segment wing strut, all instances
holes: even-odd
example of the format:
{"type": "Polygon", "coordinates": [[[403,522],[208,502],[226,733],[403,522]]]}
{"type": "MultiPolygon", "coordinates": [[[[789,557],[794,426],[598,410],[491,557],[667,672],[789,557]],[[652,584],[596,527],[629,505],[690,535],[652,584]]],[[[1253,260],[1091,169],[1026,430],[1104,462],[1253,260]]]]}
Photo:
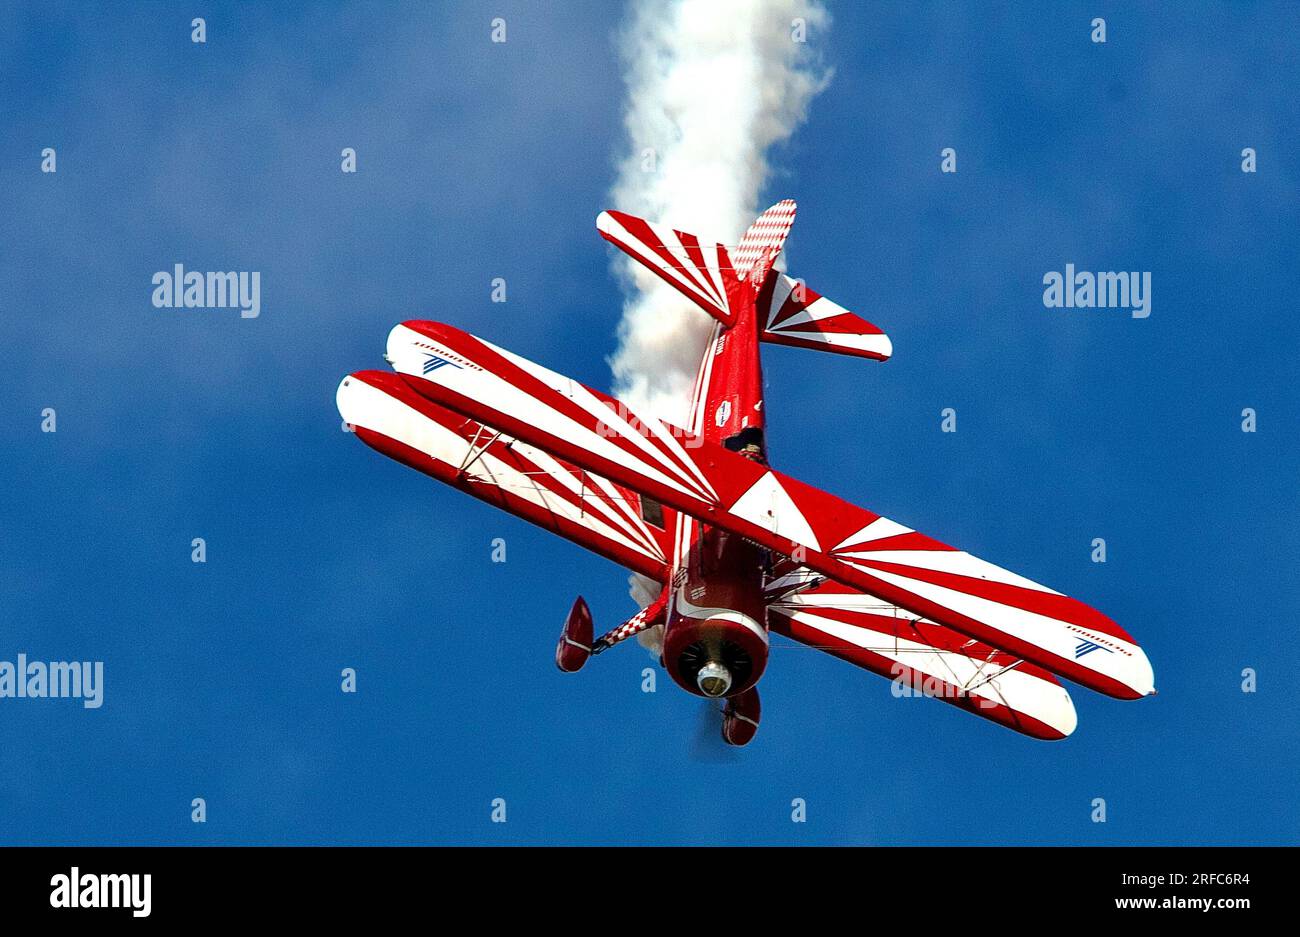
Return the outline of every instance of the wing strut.
{"type": "Polygon", "coordinates": [[[468,470],[475,464],[497,439],[503,434],[497,430],[481,447],[477,446],[482,434],[487,427],[480,424],[460,465],[457,470],[458,475],[463,477],[468,474],[468,470]]]}
{"type": "MultiPolygon", "coordinates": [[[[963,690],[968,692],[985,685],[995,679],[1007,672],[1012,670],[1024,662],[1022,658],[1017,660],[1005,666],[993,673],[978,682],[970,682],[963,686],[963,690]]],[[[976,673],[971,679],[973,680],[980,674],[976,673]]]]}

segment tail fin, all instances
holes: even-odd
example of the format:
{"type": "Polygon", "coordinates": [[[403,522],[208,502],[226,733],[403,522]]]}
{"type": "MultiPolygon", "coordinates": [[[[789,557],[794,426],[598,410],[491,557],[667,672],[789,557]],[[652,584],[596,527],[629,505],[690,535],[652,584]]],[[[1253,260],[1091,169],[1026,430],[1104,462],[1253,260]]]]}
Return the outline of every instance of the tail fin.
{"type": "Polygon", "coordinates": [[[742,238],[732,255],[732,265],[737,278],[742,281],[748,279],[756,289],[762,288],[767,275],[780,252],[794,221],[797,207],[793,200],[785,199],[768,208],[753,223],[742,238]]]}
{"type": "Polygon", "coordinates": [[[727,289],[745,281],[757,294],[757,308],[762,341],[883,360],[893,352],[890,340],[875,326],[783,274],[769,275],[795,219],[797,203],[787,198],[760,214],[730,254],[723,244],[701,241],[698,237],[618,211],[601,212],[596,227],[605,238],[668,283],[728,328],[736,322],[737,312],[730,307],[727,289]]]}

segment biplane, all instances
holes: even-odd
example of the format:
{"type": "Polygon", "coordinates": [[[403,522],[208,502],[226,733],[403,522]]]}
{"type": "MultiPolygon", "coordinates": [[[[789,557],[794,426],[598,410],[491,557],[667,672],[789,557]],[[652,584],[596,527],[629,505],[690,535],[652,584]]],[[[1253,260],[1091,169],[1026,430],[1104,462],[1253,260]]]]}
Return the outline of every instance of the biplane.
{"type": "Polygon", "coordinates": [[[599,234],[667,282],[714,320],[694,384],[686,427],[635,413],[620,401],[445,323],[404,321],[389,332],[385,357],[393,371],[364,370],[345,376],[337,392],[338,411],[360,439],[383,454],[621,564],[657,584],[658,596],[629,619],[595,638],[591,611],[579,595],[565,620],[554,657],[561,671],[576,672],[590,659],[648,629],[661,628],[661,664],[680,687],[697,696],[721,701],[723,738],[732,745],[747,744],[757,732],[761,710],[757,686],[767,667],[772,635],[810,646],[1031,737],[1061,740],[1077,726],[1076,711],[1061,678],[1118,699],[1135,699],[1154,693],[1152,666],[1136,640],[1106,615],[1076,600],[778,471],[768,461],[761,358],[763,344],[781,344],[881,361],[892,355],[891,341],[879,328],[773,267],[795,218],[795,202],[785,199],[764,212],[732,247],[612,210],[598,215],[599,234]]]}

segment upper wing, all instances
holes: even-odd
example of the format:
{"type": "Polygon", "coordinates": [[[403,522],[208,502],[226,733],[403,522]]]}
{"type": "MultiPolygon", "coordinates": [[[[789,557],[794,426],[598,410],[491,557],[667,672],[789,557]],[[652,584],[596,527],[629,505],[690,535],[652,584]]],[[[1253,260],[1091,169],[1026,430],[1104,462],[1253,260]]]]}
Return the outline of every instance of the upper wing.
{"type": "Polygon", "coordinates": [[[664,582],[677,515],[632,491],[435,404],[417,394],[396,374],[365,370],[345,377],[337,390],[338,410],[364,442],[386,455],[476,497],[545,528],[644,575],[664,582]]]}
{"type": "Polygon", "coordinates": [[[417,392],[456,411],[484,421],[552,453],[709,523],[749,538],[841,582],[1037,664],[1098,691],[1121,698],[1137,698],[1154,692],[1151,665],[1136,641],[1108,617],[1081,602],[956,549],[657,420],[640,420],[619,402],[452,327],[438,323],[412,322],[397,326],[389,336],[388,358],[417,392]]]}
{"type": "Polygon", "coordinates": [[[898,696],[932,696],[1011,729],[1039,739],[1056,740],[1068,736],[1077,724],[1076,712],[1067,692],[1049,672],[990,646],[839,583],[817,577],[809,583],[807,569],[798,569],[774,581],[769,590],[768,622],[773,631],[832,654],[896,682],[898,696]]]}
{"type": "Polygon", "coordinates": [[[769,279],[758,299],[758,309],[765,314],[765,326],[759,337],[765,342],[801,347],[885,361],[892,353],[892,342],[878,327],[817,293],[800,282],[781,274],[769,279]]]}

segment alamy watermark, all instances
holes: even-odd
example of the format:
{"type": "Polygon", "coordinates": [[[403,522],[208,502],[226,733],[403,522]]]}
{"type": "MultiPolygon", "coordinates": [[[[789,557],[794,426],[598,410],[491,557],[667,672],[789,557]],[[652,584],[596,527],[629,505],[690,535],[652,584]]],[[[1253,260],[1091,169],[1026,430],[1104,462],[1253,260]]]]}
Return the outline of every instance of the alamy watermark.
{"type": "Polygon", "coordinates": [[[185,270],[182,264],[175,264],[172,271],[160,271],[154,274],[151,281],[155,288],[152,294],[152,304],[156,308],[238,308],[242,319],[257,318],[260,314],[260,271],[201,272],[185,270]]]}
{"type": "Polygon", "coordinates": [[[18,653],[16,661],[0,660],[0,699],[81,699],[84,709],[98,709],[103,705],[104,665],[102,661],[29,661],[26,653],[18,653]]]}
{"type": "MultiPolygon", "coordinates": [[[[653,418],[646,422],[629,410],[620,400],[608,400],[607,404],[621,424],[599,418],[596,427],[596,432],[600,437],[616,439],[636,435],[651,439],[665,432],[678,441],[685,450],[700,448],[704,442],[704,436],[662,421],[658,421],[661,431],[656,431],[652,426],[653,418]]],[[[724,401],[726,410],[719,408],[717,422],[719,426],[724,425],[730,413],[730,402],[724,401]]]]}
{"type": "Polygon", "coordinates": [[[947,699],[970,698],[976,706],[982,709],[994,708],[998,705],[997,701],[974,691],[989,680],[982,680],[972,687],[960,687],[936,676],[923,673],[900,662],[893,662],[891,666],[891,695],[895,698],[934,698],[947,699]]]}
{"type": "Polygon", "coordinates": [[[149,917],[151,911],[151,874],[104,874],[84,873],[74,865],[67,874],[55,874],[50,881],[51,888],[50,905],[56,909],[130,909],[135,918],[149,917]]]}
{"type": "Polygon", "coordinates": [[[1146,319],[1151,313],[1151,283],[1152,275],[1150,271],[1106,271],[1094,273],[1089,271],[1076,272],[1074,264],[1065,264],[1065,272],[1049,271],[1041,279],[1044,285],[1043,303],[1046,308],[1130,308],[1132,318],[1146,319]]]}

